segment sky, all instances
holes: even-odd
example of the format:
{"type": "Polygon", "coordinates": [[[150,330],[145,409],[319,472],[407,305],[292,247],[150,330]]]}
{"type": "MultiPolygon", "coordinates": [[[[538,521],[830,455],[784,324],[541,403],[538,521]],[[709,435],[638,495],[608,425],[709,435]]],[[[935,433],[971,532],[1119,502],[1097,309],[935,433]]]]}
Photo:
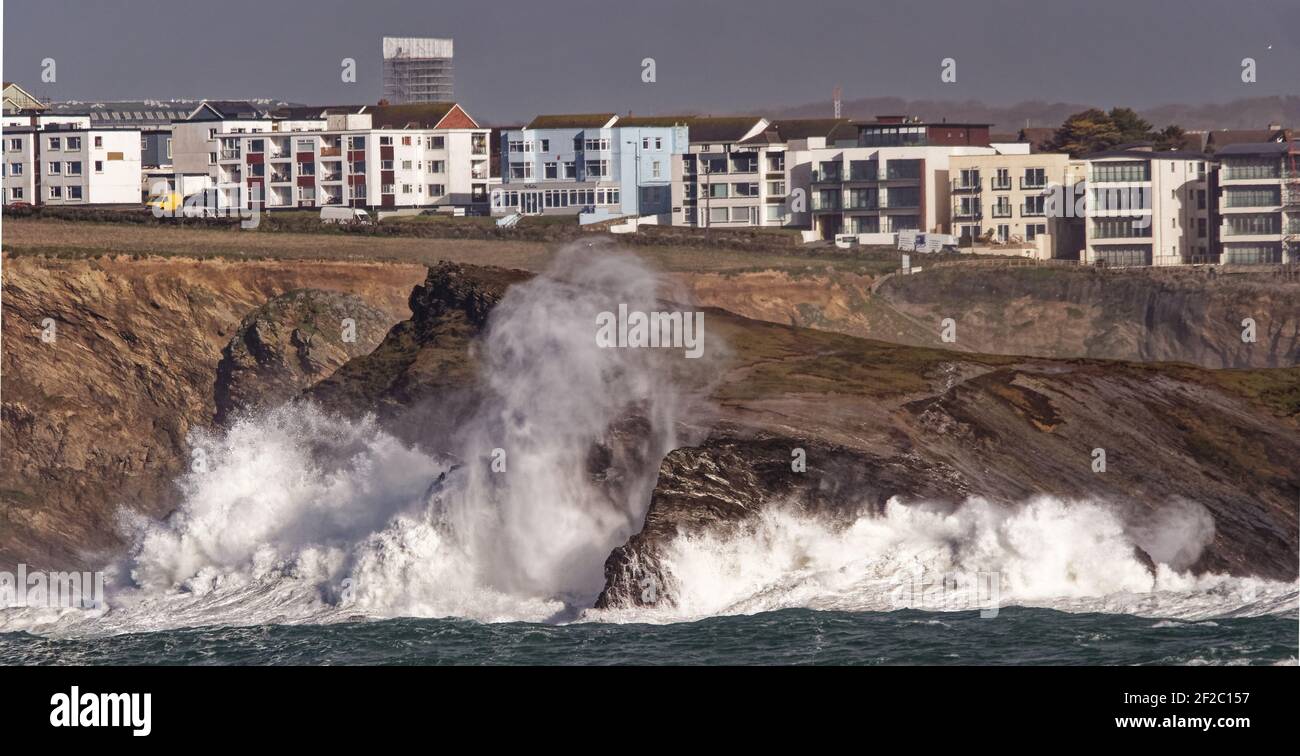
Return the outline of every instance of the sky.
{"type": "Polygon", "coordinates": [[[3,77],[56,100],[266,97],[308,104],[372,104],[382,95],[381,40],[383,35],[449,37],[455,40],[456,97],[476,119],[499,124],[519,122],[539,113],[598,112],[748,112],[829,100],[833,86],[842,85],[844,100],[891,95],[910,99],[975,100],[997,105],[1036,100],[1144,107],[1170,103],[1202,104],[1255,96],[1300,94],[1300,0],[713,0],[479,0],[475,2],[407,0],[6,0],[3,15],[3,77]],[[1256,60],[1257,82],[1242,83],[1242,58],[1256,60]],[[341,82],[343,58],[357,61],[356,83],[341,82]],[[956,82],[941,82],[942,60],[955,60],[956,82]],[[42,60],[54,58],[56,82],[42,82],[42,60]],[[643,82],[643,59],[654,58],[654,82],[643,82]]]}

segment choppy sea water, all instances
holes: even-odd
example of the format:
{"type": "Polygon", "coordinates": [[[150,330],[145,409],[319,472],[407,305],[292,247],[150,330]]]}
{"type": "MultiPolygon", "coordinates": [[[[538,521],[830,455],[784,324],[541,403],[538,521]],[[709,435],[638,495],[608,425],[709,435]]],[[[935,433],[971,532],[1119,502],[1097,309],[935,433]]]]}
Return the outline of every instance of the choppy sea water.
{"type": "Polygon", "coordinates": [[[84,638],[52,638],[17,632],[0,634],[0,661],[6,664],[163,665],[764,665],[1268,665],[1297,663],[1297,617],[1273,615],[1195,621],[1165,620],[1123,614],[1071,613],[1049,609],[1006,607],[994,618],[982,618],[978,612],[849,612],[794,609],[667,624],[582,623],[563,625],[524,623],[485,623],[455,619],[398,619],[314,625],[267,625],[191,628],[84,638]]]}

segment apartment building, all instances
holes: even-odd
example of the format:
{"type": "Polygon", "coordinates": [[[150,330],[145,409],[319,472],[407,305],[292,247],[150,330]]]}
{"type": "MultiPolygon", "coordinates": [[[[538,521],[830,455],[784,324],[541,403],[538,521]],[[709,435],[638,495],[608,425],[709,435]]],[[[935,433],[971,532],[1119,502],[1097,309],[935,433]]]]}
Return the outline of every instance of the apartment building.
{"type": "Polygon", "coordinates": [[[680,157],[674,159],[673,178],[672,221],[674,225],[702,227],[779,227],[790,224],[791,195],[786,163],[787,142],[813,137],[826,138],[848,121],[844,119],[793,119],[773,121],[755,117],[680,117],[679,121],[688,127],[689,147],[680,157]]]}
{"type": "Polygon", "coordinates": [[[50,124],[40,127],[28,125],[5,128],[3,134],[3,204],[19,202],[44,205],[130,204],[140,202],[141,136],[138,129],[88,129],[75,124],[50,124]]]}
{"type": "Polygon", "coordinates": [[[1300,142],[1288,141],[1230,145],[1220,148],[1216,155],[1220,162],[1219,179],[1218,215],[1220,220],[1221,263],[1228,264],[1271,263],[1300,263],[1300,142]]]}
{"type": "Polygon", "coordinates": [[[555,214],[577,215],[580,222],[587,223],[627,216],[656,216],[666,223],[672,207],[673,157],[684,152],[688,143],[688,127],[667,119],[629,119],[625,122],[612,113],[538,116],[523,128],[500,131],[501,184],[492,190],[492,213],[555,214]]]}
{"type": "Polygon", "coordinates": [[[394,106],[297,109],[267,113],[269,127],[246,121],[243,129],[218,130],[212,135],[216,150],[212,173],[220,207],[244,208],[257,201],[263,209],[318,207],[338,205],[385,210],[459,208],[467,212],[486,212],[489,193],[489,129],[482,128],[455,102],[394,106]]]}
{"type": "Polygon", "coordinates": [[[1077,189],[1085,178],[1085,164],[1061,153],[1023,153],[1023,146],[995,144],[996,155],[954,155],[949,160],[949,190],[953,233],[965,244],[990,243],[1003,249],[1014,248],[1038,259],[1061,258],[1077,259],[1084,244],[1081,218],[1074,217],[1073,208],[1077,189]],[[1068,213],[1063,211],[1067,201],[1071,206],[1068,213]],[[1017,153],[1003,152],[1015,148],[1017,153]]]}
{"type": "Polygon", "coordinates": [[[813,137],[789,142],[786,151],[786,166],[792,191],[802,191],[807,199],[805,212],[791,212],[789,225],[808,227],[820,238],[832,239],[849,233],[865,244],[891,244],[901,229],[951,234],[951,207],[948,177],[950,158],[959,155],[993,155],[998,151],[990,146],[988,124],[925,123],[915,117],[883,116],[875,120],[837,129],[830,137],[813,137]]]}
{"type": "Polygon", "coordinates": [[[1211,201],[1215,184],[1214,161],[1201,153],[1135,149],[1098,153],[1084,158],[1087,165],[1086,242],[1084,262],[1120,266],[1167,265],[1214,262],[1218,259],[1217,234],[1212,222],[1215,211],[1211,201]]]}

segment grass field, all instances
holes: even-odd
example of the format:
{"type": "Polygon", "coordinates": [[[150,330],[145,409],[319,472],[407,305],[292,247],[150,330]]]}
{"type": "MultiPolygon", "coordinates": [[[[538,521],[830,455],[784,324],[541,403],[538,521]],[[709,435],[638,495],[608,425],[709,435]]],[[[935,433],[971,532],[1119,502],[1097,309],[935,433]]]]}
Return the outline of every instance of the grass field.
{"type": "MultiPolygon", "coordinates": [[[[264,233],[234,229],[21,218],[8,217],[2,224],[2,247],[7,254],[76,257],[111,255],[297,259],[368,260],[431,264],[442,260],[534,270],[541,270],[566,242],[465,239],[284,232],[264,233]]],[[[629,249],[666,271],[741,272],[770,269],[799,271],[832,269],[856,273],[881,274],[898,269],[900,254],[888,249],[846,253],[827,248],[776,250],[766,246],[755,250],[665,245],[637,245],[629,249]]],[[[575,243],[619,243],[616,236],[597,235],[575,243]]],[[[410,220],[414,223],[444,223],[444,219],[410,220]]]]}

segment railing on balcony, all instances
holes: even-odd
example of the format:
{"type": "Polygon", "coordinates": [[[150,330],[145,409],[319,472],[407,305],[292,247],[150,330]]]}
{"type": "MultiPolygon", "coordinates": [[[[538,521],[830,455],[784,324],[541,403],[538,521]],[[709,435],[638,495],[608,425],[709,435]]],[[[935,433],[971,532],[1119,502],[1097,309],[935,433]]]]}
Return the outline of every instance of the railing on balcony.
{"type": "Polygon", "coordinates": [[[221,159],[237,159],[241,157],[241,151],[238,149],[222,149],[220,152],[221,159]]]}
{"type": "Polygon", "coordinates": [[[880,206],[878,201],[866,200],[854,200],[850,199],[844,206],[844,210],[857,211],[873,211],[878,210],[880,206]]]}
{"type": "Polygon", "coordinates": [[[292,181],[291,175],[287,174],[282,174],[272,173],[270,177],[270,183],[284,183],[292,181]]]}
{"type": "Polygon", "coordinates": [[[831,183],[843,181],[843,172],[840,168],[830,169],[819,168],[813,170],[813,182],[818,183],[831,183]]]}
{"type": "Polygon", "coordinates": [[[837,197],[824,197],[817,195],[813,195],[813,211],[837,211],[841,209],[841,200],[837,197]]]}
{"type": "Polygon", "coordinates": [[[342,173],[324,173],[320,175],[319,180],[323,182],[337,182],[342,180],[342,173]]]}
{"type": "Polygon", "coordinates": [[[1021,217],[1045,217],[1045,209],[1042,207],[1037,207],[1033,205],[1021,205],[1021,217]]]}
{"type": "Polygon", "coordinates": [[[991,217],[996,218],[1012,218],[1012,209],[1010,205],[996,205],[991,208],[991,217]]]}
{"type": "Polygon", "coordinates": [[[1041,178],[1020,177],[1020,189],[1025,190],[1030,190],[1045,189],[1047,186],[1047,182],[1045,177],[1041,178]]]}
{"type": "Polygon", "coordinates": [[[961,220],[975,220],[982,219],[982,213],[980,209],[976,208],[957,208],[954,214],[954,218],[961,220]]]}
{"type": "Polygon", "coordinates": [[[321,157],[340,157],[342,153],[342,148],[338,146],[323,146],[320,151],[321,157]]]}
{"type": "Polygon", "coordinates": [[[1009,176],[1008,177],[1002,178],[994,177],[991,181],[991,190],[996,191],[1009,191],[1012,187],[1012,182],[1009,176]]]}

